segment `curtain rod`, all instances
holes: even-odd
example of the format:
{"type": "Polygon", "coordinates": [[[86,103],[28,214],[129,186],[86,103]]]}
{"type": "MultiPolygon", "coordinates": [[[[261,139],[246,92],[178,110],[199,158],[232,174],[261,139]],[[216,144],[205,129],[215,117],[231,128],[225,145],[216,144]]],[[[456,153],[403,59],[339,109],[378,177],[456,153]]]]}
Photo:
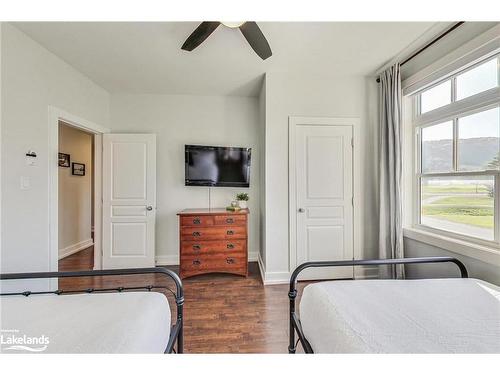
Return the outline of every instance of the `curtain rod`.
{"type": "MultiPolygon", "coordinates": [[[[439,35],[407,58],[400,64],[402,66],[430,47],[438,41],[459,27],[465,23],[464,21],[461,21],[456,23],[446,31],[439,35]]],[[[377,78],[375,81],[380,82],[380,78],[377,78]]]]}

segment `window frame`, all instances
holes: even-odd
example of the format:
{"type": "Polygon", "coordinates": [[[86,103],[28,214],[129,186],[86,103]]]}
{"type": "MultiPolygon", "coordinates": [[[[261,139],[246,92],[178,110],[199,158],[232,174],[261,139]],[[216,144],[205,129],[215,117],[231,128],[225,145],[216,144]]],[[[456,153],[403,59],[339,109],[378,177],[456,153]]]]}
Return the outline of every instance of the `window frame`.
{"type": "Polygon", "coordinates": [[[493,108],[500,107],[500,54],[497,50],[497,53],[488,55],[471,65],[466,65],[452,74],[444,76],[419,90],[406,96],[406,102],[411,108],[411,114],[410,119],[411,123],[413,148],[412,155],[412,189],[411,197],[412,201],[411,228],[415,229],[423,235],[427,233],[443,239],[448,238],[452,240],[471,244],[490,249],[500,250],[500,170],[458,171],[458,119],[470,115],[488,110],[493,108]],[[494,183],[494,240],[489,240],[432,227],[421,223],[421,178],[427,177],[475,176],[485,175],[493,177],[494,183]],[[452,120],[453,122],[453,152],[452,157],[453,171],[447,172],[422,173],[422,129],[431,126],[452,120]],[[495,58],[499,72],[497,76],[497,87],[457,100],[457,77],[495,58]],[[442,83],[451,79],[451,103],[421,114],[421,93],[442,83]]]}

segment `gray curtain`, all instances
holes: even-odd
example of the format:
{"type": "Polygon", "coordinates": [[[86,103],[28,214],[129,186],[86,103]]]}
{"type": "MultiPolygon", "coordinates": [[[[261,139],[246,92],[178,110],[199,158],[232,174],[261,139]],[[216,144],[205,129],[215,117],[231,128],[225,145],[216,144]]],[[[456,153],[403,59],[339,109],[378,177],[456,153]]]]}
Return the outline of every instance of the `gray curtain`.
{"type": "MultiPolygon", "coordinates": [[[[379,156],[379,256],[382,259],[403,258],[402,208],[402,100],[400,66],[396,64],[380,74],[380,91],[379,156]]],[[[404,278],[404,269],[402,265],[395,267],[380,267],[380,278],[404,278]]]]}

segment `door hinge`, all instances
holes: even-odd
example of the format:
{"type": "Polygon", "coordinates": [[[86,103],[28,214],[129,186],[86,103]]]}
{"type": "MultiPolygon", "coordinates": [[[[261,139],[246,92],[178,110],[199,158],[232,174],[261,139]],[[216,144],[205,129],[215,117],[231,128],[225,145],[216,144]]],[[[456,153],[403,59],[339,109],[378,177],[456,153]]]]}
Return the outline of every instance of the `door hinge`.
{"type": "Polygon", "coordinates": [[[352,206],[354,206],[354,198],[353,196],[351,200],[352,206]]]}
{"type": "Polygon", "coordinates": [[[352,137],[351,140],[351,147],[354,147],[354,141],[352,137]]]}

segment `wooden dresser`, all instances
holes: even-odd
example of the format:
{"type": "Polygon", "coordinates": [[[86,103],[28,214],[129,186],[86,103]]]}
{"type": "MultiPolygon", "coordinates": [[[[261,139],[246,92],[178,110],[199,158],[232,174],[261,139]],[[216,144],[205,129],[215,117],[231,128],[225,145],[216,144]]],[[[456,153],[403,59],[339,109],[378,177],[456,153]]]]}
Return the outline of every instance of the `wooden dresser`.
{"type": "Polygon", "coordinates": [[[180,233],[180,277],[184,278],[196,275],[217,272],[229,273],[248,276],[248,242],[247,231],[249,211],[247,209],[233,212],[222,209],[187,209],[178,213],[180,233]]]}

